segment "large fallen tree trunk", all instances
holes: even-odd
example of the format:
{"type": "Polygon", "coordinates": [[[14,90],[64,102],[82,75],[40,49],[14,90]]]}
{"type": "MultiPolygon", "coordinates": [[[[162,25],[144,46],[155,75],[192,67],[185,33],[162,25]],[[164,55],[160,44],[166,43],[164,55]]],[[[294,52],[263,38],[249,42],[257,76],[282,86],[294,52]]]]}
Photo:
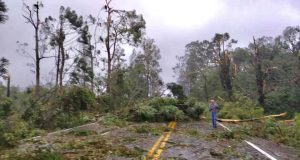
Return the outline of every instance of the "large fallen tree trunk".
{"type": "Polygon", "coordinates": [[[264,120],[270,118],[282,117],[286,116],[287,113],[285,112],[283,113],[281,113],[276,115],[272,115],[264,116],[259,118],[247,119],[242,120],[230,119],[219,119],[218,117],[217,121],[224,122],[236,123],[243,122],[255,121],[260,120],[264,120]]]}

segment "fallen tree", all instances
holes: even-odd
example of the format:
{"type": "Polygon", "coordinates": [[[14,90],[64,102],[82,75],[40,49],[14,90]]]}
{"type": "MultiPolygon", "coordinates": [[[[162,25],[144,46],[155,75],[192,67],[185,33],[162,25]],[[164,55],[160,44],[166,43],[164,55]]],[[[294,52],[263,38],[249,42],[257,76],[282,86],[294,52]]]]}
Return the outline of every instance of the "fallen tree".
{"type": "Polygon", "coordinates": [[[222,122],[236,123],[243,122],[256,121],[260,120],[264,120],[270,118],[282,117],[286,116],[287,113],[285,112],[283,113],[282,113],[274,115],[262,116],[264,117],[249,119],[240,120],[234,119],[219,119],[218,117],[217,121],[222,122]]]}

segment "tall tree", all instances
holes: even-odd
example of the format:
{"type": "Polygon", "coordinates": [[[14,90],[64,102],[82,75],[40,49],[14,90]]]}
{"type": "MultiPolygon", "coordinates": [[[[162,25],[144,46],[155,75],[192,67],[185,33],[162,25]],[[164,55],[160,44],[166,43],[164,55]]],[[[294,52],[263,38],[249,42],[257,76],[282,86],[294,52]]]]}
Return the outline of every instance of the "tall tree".
{"type": "Polygon", "coordinates": [[[286,28],[285,29],[283,32],[283,37],[285,45],[286,48],[289,49],[292,54],[298,58],[299,62],[298,66],[300,70],[300,52],[299,54],[300,48],[300,26],[298,26],[292,27],[290,26],[286,28]]]}
{"type": "Polygon", "coordinates": [[[255,61],[255,65],[256,79],[257,91],[259,96],[258,100],[260,105],[264,106],[265,93],[264,92],[264,80],[265,76],[262,70],[262,59],[261,52],[257,43],[256,42],[255,38],[253,36],[253,44],[255,61]]]}
{"type": "Polygon", "coordinates": [[[295,82],[299,87],[300,85],[300,26],[296,26],[294,27],[288,26],[283,32],[284,48],[289,50],[289,52],[293,54],[298,60],[297,64],[298,70],[296,74],[295,73],[296,79],[295,77],[295,82]]]}
{"type": "Polygon", "coordinates": [[[65,42],[68,36],[69,36],[70,41],[68,41],[68,45],[71,45],[73,41],[74,37],[78,37],[78,33],[77,32],[83,25],[83,17],[78,15],[75,11],[68,7],[68,8],[61,6],[59,12],[59,17],[58,21],[54,18],[50,17],[46,18],[46,20],[48,28],[51,28],[51,40],[50,44],[53,48],[57,50],[56,61],[56,81],[55,83],[57,87],[59,84],[59,89],[62,94],[63,92],[63,82],[65,71],[65,65],[66,61],[69,56],[66,52],[66,46],[67,46],[66,42],[65,42]]]}
{"type": "MultiPolygon", "coordinates": [[[[212,63],[215,56],[213,51],[213,47],[212,43],[206,40],[205,40],[201,42],[197,41],[192,42],[186,45],[186,55],[184,56],[188,56],[187,61],[187,69],[188,73],[187,74],[190,78],[188,79],[191,79],[191,85],[197,85],[199,86],[196,81],[201,81],[203,82],[201,88],[203,88],[205,99],[208,100],[209,98],[208,88],[207,83],[207,77],[206,72],[207,72],[209,68],[214,67],[213,63],[212,63]]],[[[192,94],[194,91],[196,93],[200,91],[200,89],[196,89],[195,91],[192,90],[192,94]]],[[[191,86],[189,87],[193,88],[195,87],[191,86]]],[[[200,94],[195,94],[198,95],[200,94]]]]}
{"type": "Polygon", "coordinates": [[[160,77],[159,78],[159,74],[162,70],[159,64],[159,61],[161,57],[159,48],[155,45],[155,41],[152,39],[144,39],[141,45],[142,51],[136,55],[133,65],[136,67],[140,67],[141,69],[141,74],[143,74],[142,78],[143,77],[145,77],[146,83],[147,84],[146,88],[147,97],[152,97],[159,94],[160,87],[162,86],[162,81],[160,77]]]}
{"type": "Polygon", "coordinates": [[[6,74],[8,73],[7,66],[9,65],[9,61],[5,58],[3,56],[0,60],[0,77],[2,77],[6,74]]]}
{"type": "Polygon", "coordinates": [[[75,65],[73,72],[71,74],[72,82],[75,83],[83,83],[84,87],[86,84],[86,82],[90,82],[91,91],[92,90],[94,90],[94,62],[95,56],[93,51],[94,47],[91,43],[91,36],[87,22],[85,22],[85,24],[80,30],[80,36],[77,41],[81,44],[80,49],[78,49],[79,54],[78,55],[75,59],[74,61],[75,65]]]}
{"type": "Polygon", "coordinates": [[[39,95],[40,81],[40,60],[44,58],[41,54],[39,48],[40,50],[39,39],[39,31],[41,23],[40,18],[39,12],[41,7],[43,7],[43,4],[39,2],[35,2],[37,3],[32,6],[34,7],[31,7],[28,5],[24,3],[23,6],[24,6],[23,11],[24,12],[23,17],[27,20],[26,23],[30,23],[33,27],[35,32],[35,55],[34,59],[35,63],[35,74],[36,82],[35,95],[37,96],[39,95]]]}
{"type": "Polygon", "coordinates": [[[7,80],[7,97],[11,96],[10,95],[10,75],[9,75],[7,67],[8,67],[9,63],[9,62],[6,58],[2,57],[0,60],[0,77],[1,77],[6,80],[7,80]]]}
{"type": "Polygon", "coordinates": [[[171,83],[167,83],[167,87],[171,92],[173,95],[174,96],[178,99],[181,100],[187,97],[184,95],[183,87],[180,85],[173,82],[171,83]]]}
{"type": "Polygon", "coordinates": [[[230,39],[230,35],[227,33],[222,34],[216,33],[213,39],[213,42],[215,46],[215,52],[218,56],[218,58],[216,60],[219,65],[219,74],[222,86],[227,93],[229,98],[230,100],[231,98],[233,93],[232,82],[232,73],[231,71],[232,67],[231,50],[232,44],[237,43],[237,41],[233,39],[230,39]]]}
{"type": "Polygon", "coordinates": [[[110,4],[112,0],[105,0],[105,4],[104,8],[107,13],[105,22],[104,23],[104,28],[106,31],[104,38],[100,37],[101,41],[103,41],[104,42],[105,50],[107,53],[107,79],[106,77],[107,90],[108,94],[110,92],[110,88],[111,76],[113,66],[113,62],[116,57],[116,52],[119,45],[125,43],[134,45],[140,42],[143,32],[144,27],[145,29],[145,22],[142,16],[143,15],[137,15],[135,11],[129,11],[119,10],[112,8],[110,4]]]}
{"type": "Polygon", "coordinates": [[[8,10],[5,3],[1,0],[0,1],[0,23],[4,23],[8,18],[9,17],[5,14],[8,10]]]}
{"type": "MultiPolygon", "coordinates": [[[[274,88],[280,81],[283,82],[282,78],[284,77],[285,81],[289,81],[289,76],[284,74],[284,72],[290,72],[287,68],[283,67],[280,61],[281,61],[289,56],[284,50],[282,50],[281,46],[278,42],[277,38],[275,39],[271,37],[266,37],[265,36],[255,39],[253,36],[253,43],[249,43],[249,48],[252,50],[253,54],[254,67],[256,80],[256,85],[258,96],[258,101],[260,105],[265,106],[265,96],[269,91],[274,90],[274,88]]],[[[288,66],[288,62],[285,62],[286,66],[288,66]]]]}

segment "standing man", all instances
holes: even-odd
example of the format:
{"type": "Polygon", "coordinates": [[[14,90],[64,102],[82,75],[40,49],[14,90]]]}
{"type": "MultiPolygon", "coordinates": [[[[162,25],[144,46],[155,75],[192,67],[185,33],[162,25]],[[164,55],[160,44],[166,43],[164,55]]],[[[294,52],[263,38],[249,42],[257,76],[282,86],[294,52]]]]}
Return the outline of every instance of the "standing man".
{"type": "Polygon", "coordinates": [[[209,110],[211,113],[212,122],[213,128],[217,128],[217,111],[219,107],[217,103],[216,104],[215,100],[211,99],[209,103],[209,110]]]}

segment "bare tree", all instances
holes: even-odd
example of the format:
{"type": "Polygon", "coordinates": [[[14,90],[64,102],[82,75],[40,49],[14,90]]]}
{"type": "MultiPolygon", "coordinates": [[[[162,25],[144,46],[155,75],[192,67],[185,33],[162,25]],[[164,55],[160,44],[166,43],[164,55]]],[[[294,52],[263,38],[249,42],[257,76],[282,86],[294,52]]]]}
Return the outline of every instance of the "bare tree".
{"type": "Polygon", "coordinates": [[[34,59],[35,63],[35,74],[36,82],[35,95],[37,96],[39,95],[40,81],[40,61],[44,58],[43,55],[41,55],[39,48],[39,31],[41,22],[40,19],[39,10],[40,12],[40,7],[43,7],[43,4],[37,1],[36,4],[33,5],[33,7],[31,7],[28,5],[24,3],[23,6],[23,13],[24,11],[23,17],[27,20],[26,23],[28,23],[32,25],[34,29],[35,33],[35,55],[34,59]]]}

